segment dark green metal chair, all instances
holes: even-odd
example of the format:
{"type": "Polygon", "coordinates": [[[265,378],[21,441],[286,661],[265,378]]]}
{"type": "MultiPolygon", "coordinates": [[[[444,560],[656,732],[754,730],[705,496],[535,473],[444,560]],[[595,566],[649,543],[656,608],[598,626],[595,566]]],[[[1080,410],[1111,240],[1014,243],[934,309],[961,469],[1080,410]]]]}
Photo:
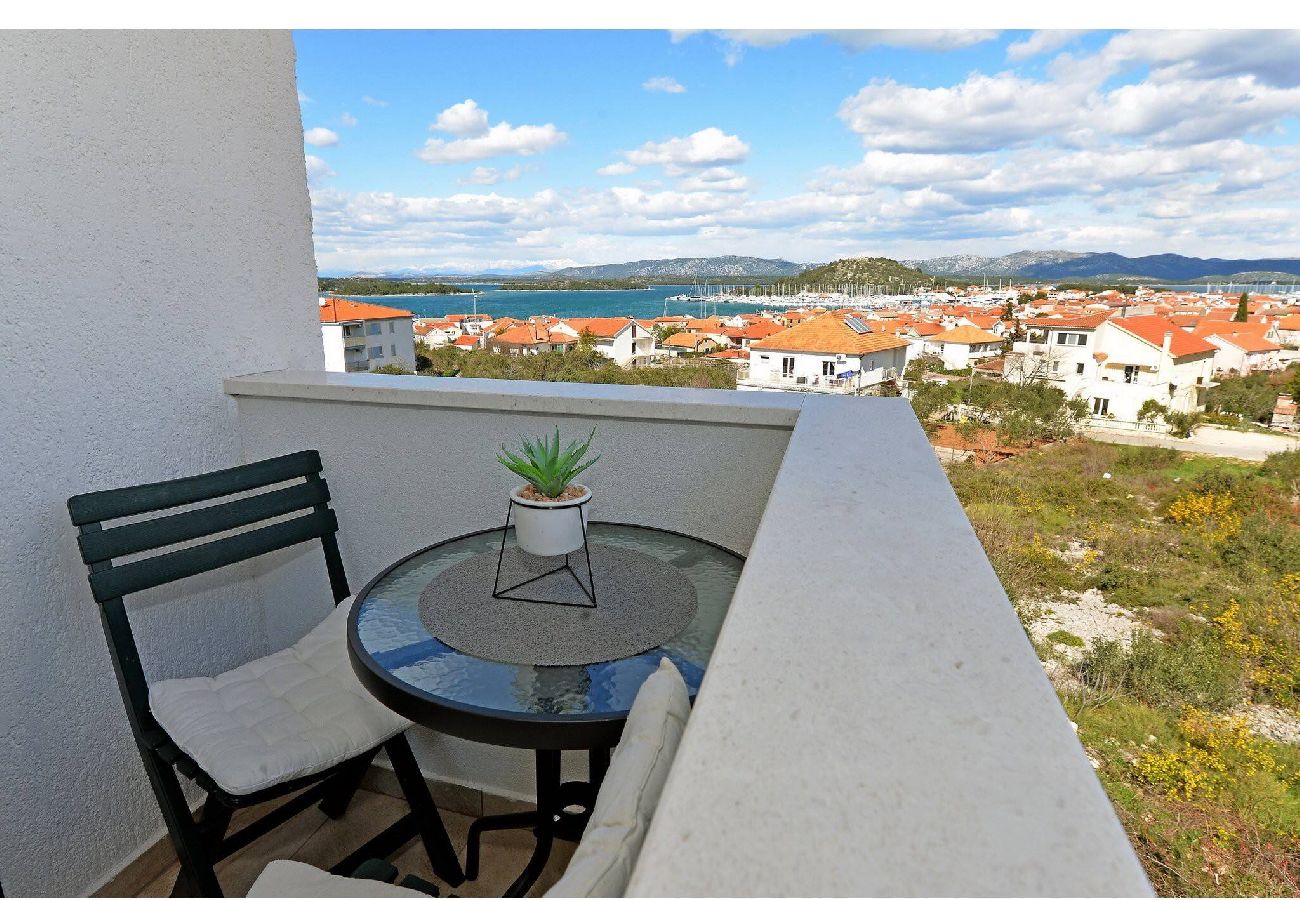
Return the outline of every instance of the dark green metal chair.
{"type": "Polygon", "coordinates": [[[330,870],[348,874],[366,859],[388,856],[418,832],[438,876],[454,886],[465,880],[455,852],[403,732],[332,768],[241,795],[225,790],[171,739],[150,710],[149,690],[123,599],[131,594],[302,543],[320,540],[335,605],[351,594],[336,539],[337,525],[318,452],[309,450],[215,472],[162,482],[77,495],[67,502],[99,611],[129,723],[178,855],[181,871],[174,894],[222,895],[213,865],[314,804],[335,819],[344,813],[367,768],[381,748],[388,754],[411,811],[330,870]],[[233,811],[305,789],[302,793],[233,834],[226,834],[233,811]],[[198,784],[207,794],[197,819],[181,791],[178,773],[198,784]],[[196,504],[210,505],[143,519],[133,518],[196,504]],[[133,516],[132,522],[105,527],[106,522],[133,516]]]}

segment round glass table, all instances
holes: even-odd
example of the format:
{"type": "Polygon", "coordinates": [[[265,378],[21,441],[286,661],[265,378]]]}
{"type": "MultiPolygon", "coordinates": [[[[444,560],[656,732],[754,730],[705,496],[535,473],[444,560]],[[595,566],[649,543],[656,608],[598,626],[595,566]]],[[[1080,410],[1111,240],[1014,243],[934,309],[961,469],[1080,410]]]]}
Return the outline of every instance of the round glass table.
{"type": "Polygon", "coordinates": [[[579,837],[610,756],[639,687],[665,657],[679,669],[694,699],[745,561],[740,555],[704,540],[649,527],[593,522],[588,525],[587,541],[641,552],[671,564],[693,584],[698,604],[694,617],[680,633],[659,646],[631,657],[581,666],[539,666],[496,662],[456,650],[433,636],[421,620],[419,600],[431,580],[448,567],[502,546],[501,527],[462,536],[420,550],[384,570],[358,593],[349,617],[348,644],[353,667],[363,684],[381,701],[406,718],[441,732],[484,743],[536,751],[538,808],[536,812],[480,817],[470,828],[465,868],[467,878],[477,877],[479,837],[483,831],[527,826],[537,832],[537,852],[506,895],[522,895],[533,884],[545,864],[553,837],[579,837]],[[590,752],[590,782],[560,784],[560,754],[564,749],[590,752]]]}

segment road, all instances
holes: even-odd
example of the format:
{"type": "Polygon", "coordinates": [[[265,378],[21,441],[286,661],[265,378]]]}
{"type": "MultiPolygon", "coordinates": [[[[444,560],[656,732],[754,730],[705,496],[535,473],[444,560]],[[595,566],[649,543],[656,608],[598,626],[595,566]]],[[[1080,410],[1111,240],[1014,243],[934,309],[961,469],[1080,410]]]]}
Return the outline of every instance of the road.
{"type": "Polygon", "coordinates": [[[1255,461],[1261,461],[1271,454],[1300,448],[1300,438],[1287,435],[1240,431],[1209,426],[1201,426],[1190,439],[1175,438],[1165,434],[1106,429],[1102,427],[1086,426],[1081,433],[1095,440],[1111,443],[1165,447],[1185,452],[1255,461]]]}

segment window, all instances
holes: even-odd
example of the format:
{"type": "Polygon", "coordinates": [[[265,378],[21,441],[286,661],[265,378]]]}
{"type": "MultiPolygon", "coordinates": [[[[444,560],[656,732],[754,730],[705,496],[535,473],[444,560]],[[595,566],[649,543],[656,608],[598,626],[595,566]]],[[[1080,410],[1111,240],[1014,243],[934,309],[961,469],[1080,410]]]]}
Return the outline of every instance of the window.
{"type": "Polygon", "coordinates": [[[384,357],[384,352],[382,346],[373,346],[368,349],[369,359],[380,359],[384,357]]]}
{"type": "Polygon", "coordinates": [[[762,360],[768,360],[769,356],[766,354],[760,354],[759,359],[762,360]]]}
{"type": "Polygon", "coordinates": [[[1080,375],[1084,374],[1085,368],[1085,363],[1076,363],[1076,374],[1080,375]]]}
{"type": "MultiPolygon", "coordinates": [[[[388,324],[390,325],[388,330],[390,334],[395,333],[395,323],[390,320],[388,324]]],[[[395,356],[395,349],[394,354],[395,356]]]]}
{"type": "Polygon", "coordinates": [[[367,324],[366,333],[369,335],[377,335],[382,333],[381,323],[377,322],[372,322],[367,324]]]}
{"type": "Polygon", "coordinates": [[[782,375],[788,377],[793,375],[795,366],[795,357],[786,356],[782,358],[782,375]]]}
{"type": "Polygon", "coordinates": [[[1057,344],[1067,346],[1086,346],[1087,342],[1087,335],[1081,334],[1066,333],[1062,332],[1057,334],[1057,344]]]}
{"type": "Polygon", "coordinates": [[[821,364],[821,374],[824,376],[833,376],[835,373],[835,365],[833,361],[825,360],[821,364]]]}
{"type": "Polygon", "coordinates": [[[1109,402],[1108,398],[1094,398],[1092,406],[1092,415],[1104,415],[1108,414],[1108,410],[1109,402]]]}
{"type": "Polygon", "coordinates": [[[1124,368],[1124,379],[1125,383],[1134,383],[1137,381],[1138,371],[1138,366],[1134,365],[1126,365],[1124,368]]]}
{"type": "Polygon", "coordinates": [[[1055,374],[1059,372],[1059,361],[1053,360],[1050,367],[1051,373],[1055,374]]]}

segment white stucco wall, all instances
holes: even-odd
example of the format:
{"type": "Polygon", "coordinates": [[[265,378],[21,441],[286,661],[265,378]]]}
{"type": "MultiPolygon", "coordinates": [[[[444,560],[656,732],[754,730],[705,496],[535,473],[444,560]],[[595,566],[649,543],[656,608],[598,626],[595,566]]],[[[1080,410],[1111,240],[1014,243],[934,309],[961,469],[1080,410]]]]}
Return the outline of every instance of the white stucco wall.
{"type": "MultiPolygon", "coordinates": [[[[161,818],[133,744],[64,503],[73,493],[189,474],[240,460],[234,404],[222,391],[222,376],[289,366],[319,368],[323,362],[292,42],[289,33],[0,32],[0,305],[10,340],[0,342],[0,455],[6,473],[0,499],[0,878],[8,894],[82,894],[161,832],[161,818]],[[35,331],[45,343],[39,355],[17,337],[35,331]]],[[[132,606],[146,670],[153,678],[223,669],[266,651],[267,637],[259,591],[237,569],[189,582],[183,602],[176,591],[158,590],[132,606]]]]}

